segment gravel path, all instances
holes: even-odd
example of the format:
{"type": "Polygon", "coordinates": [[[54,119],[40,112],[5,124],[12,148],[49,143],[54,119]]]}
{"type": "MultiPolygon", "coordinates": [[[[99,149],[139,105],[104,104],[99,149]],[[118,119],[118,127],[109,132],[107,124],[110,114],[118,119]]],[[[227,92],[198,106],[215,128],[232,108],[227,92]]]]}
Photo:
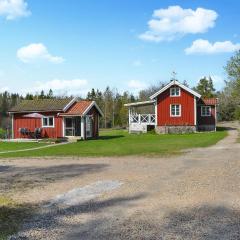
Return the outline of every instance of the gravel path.
{"type": "Polygon", "coordinates": [[[50,208],[39,208],[33,219],[26,221],[19,235],[10,239],[42,239],[51,240],[105,239],[182,239],[186,240],[199,239],[222,239],[231,240],[240,239],[240,144],[235,142],[238,135],[237,129],[231,129],[228,137],[221,141],[215,146],[190,150],[181,156],[168,158],[126,157],[112,158],[84,158],[12,159],[0,160],[3,166],[0,170],[0,190],[11,195],[17,200],[26,204],[45,205],[58,195],[66,193],[76,188],[82,188],[100,181],[108,181],[112,180],[124,183],[121,187],[106,192],[91,199],[74,205],[60,204],[55,204],[50,208]]]}

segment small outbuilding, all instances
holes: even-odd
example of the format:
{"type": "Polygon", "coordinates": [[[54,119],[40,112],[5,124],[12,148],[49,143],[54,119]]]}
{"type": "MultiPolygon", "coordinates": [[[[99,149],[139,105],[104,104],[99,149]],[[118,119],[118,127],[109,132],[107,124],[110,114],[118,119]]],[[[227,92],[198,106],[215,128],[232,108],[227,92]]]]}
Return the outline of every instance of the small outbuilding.
{"type": "Polygon", "coordinates": [[[12,122],[12,138],[16,139],[21,138],[77,138],[81,139],[96,138],[99,136],[99,118],[104,115],[95,101],[79,100],[75,98],[67,98],[65,99],[47,99],[25,100],[21,101],[18,105],[14,106],[9,112],[12,122]]]}

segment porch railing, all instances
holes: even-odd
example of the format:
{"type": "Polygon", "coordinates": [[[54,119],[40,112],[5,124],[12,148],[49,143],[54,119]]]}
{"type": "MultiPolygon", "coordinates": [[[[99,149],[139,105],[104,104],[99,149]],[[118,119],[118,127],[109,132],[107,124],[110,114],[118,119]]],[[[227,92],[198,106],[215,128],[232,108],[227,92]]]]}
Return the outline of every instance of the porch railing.
{"type": "Polygon", "coordinates": [[[156,119],[155,114],[130,114],[130,124],[133,123],[143,124],[150,125],[155,125],[156,119]]]}

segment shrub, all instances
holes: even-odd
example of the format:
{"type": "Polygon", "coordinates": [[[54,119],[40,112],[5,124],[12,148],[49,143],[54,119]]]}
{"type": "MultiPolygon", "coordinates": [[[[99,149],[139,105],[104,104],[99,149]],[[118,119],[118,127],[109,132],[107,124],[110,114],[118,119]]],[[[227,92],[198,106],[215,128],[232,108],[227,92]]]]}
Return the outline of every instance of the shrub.
{"type": "Polygon", "coordinates": [[[2,139],[6,138],[6,131],[4,129],[0,128],[0,139],[2,139]]]}

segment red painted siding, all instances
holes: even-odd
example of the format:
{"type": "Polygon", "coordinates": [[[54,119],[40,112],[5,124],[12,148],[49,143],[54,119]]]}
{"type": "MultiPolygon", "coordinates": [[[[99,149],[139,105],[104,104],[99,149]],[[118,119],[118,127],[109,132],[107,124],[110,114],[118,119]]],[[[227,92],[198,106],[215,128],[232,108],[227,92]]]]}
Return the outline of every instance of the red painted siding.
{"type": "Polygon", "coordinates": [[[49,112],[47,113],[43,113],[44,116],[54,116],[54,125],[56,125],[52,128],[42,128],[42,123],[42,119],[27,118],[23,116],[27,114],[25,113],[20,113],[14,114],[14,138],[23,138],[23,137],[19,131],[20,128],[26,128],[33,132],[35,128],[40,128],[44,129],[42,131],[42,137],[50,138],[54,138],[61,137],[63,136],[62,129],[63,129],[62,124],[62,117],[58,116],[57,113],[53,113],[49,112]]]}
{"type": "MultiPolygon", "coordinates": [[[[206,117],[201,116],[201,105],[198,105],[197,108],[197,119],[198,125],[215,125],[216,121],[216,115],[215,106],[212,105],[211,108],[211,116],[204,116],[206,117]]],[[[206,104],[205,106],[207,106],[206,104]]]]}
{"type": "Polygon", "coordinates": [[[158,96],[157,101],[157,124],[158,126],[171,125],[177,126],[186,125],[193,126],[194,124],[194,96],[188,92],[183,89],[181,89],[181,93],[179,97],[170,97],[170,88],[169,88],[158,96]],[[170,105],[172,104],[180,104],[181,106],[181,116],[179,117],[171,117],[170,114],[170,105]]]}

